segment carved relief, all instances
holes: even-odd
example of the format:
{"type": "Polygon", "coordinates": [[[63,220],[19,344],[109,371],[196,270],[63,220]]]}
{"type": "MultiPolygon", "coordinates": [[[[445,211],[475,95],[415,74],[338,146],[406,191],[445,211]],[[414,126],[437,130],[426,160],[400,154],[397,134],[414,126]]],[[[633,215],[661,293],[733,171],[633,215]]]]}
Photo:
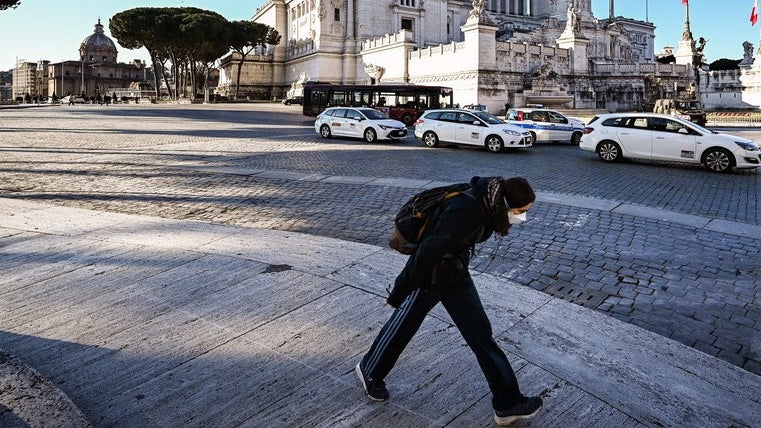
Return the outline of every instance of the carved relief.
{"type": "Polygon", "coordinates": [[[317,15],[319,19],[319,20],[323,20],[326,16],[326,10],[325,6],[323,2],[320,2],[318,9],[317,15]]]}
{"type": "Polygon", "coordinates": [[[365,67],[365,71],[370,77],[375,79],[378,82],[380,82],[383,75],[385,71],[385,67],[378,66],[371,64],[366,64],[365,67]]]}
{"type": "Polygon", "coordinates": [[[557,13],[558,7],[558,0],[550,0],[550,4],[549,9],[550,14],[554,14],[557,13]]]}

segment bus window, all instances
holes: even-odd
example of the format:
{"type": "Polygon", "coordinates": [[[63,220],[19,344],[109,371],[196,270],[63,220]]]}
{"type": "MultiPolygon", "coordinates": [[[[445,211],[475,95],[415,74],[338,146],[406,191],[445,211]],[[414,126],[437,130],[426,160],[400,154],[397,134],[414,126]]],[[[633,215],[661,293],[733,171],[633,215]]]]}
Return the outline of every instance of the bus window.
{"type": "Polygon", "coordinates": [[[400,92],[397,97],[397,106],[402,107],[411,108],[415,108],[417,103],[416,97],[414,93],[406,92],[400,92]]]}
{"type": "Polygon", "coordinates": [[[330,93],[328,101],[328,106],[344,106],[348,105],[347,100],[346,93],[343,91],[334,91],[330,93]]]}
{"type": "Polygon", "coordinates": [[[304,97],[303,114],[310,116],[316,116],[329,106],[373,106],[392,117],[409,125],[427,108],[435,108],[442,105],[448,107],[452,106],[452,89],[447,87],[404,84],[362,85],[341,85],[322,82],[306,82],[304,89],[304,97]]]}
{"type": "Polygon", "coordinates": [[[314,116],[318,115],[321,112],[325,109],[327,102],[326,92],[323,90],[316,90],[311,93],[311,97],[305,99],[304,112],[306,114],[308,113],[314,116]]]}
{"type": "Polygon", "coordinates": [[[420,94],[418,97],[418,109],[422,111],[433,107],[431,100],[431,98],[433,98],[426,94],[420,94]]]}
{"type": "Polygon", "coordinates": [[[371,105],[371,93],[366,91],[352,91],[352,98],[351,105],[357,107],[366,107],[371,105]]]}

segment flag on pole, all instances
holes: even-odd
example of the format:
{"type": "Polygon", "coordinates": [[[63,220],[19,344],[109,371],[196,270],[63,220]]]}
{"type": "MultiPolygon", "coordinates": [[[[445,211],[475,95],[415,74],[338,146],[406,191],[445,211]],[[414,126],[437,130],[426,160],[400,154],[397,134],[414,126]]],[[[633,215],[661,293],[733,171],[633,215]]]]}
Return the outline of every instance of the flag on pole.
{"type": "Polygon", "coordinates": [[[758,0],[755,0],[754,5],[751,12],[750,19],[750,21],[754,26],[758,20],[758,0]]]}
{"type": "Polygon", "coordinates": [[[682,4],[684,5],[688,5],[688,0],[682,0],[682,4]]]}

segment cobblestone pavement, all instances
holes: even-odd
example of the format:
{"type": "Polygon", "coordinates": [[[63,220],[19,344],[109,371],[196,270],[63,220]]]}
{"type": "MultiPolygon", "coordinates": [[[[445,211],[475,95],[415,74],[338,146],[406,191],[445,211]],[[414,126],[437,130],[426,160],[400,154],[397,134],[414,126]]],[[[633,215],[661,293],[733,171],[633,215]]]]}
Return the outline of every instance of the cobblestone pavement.
{"type": "MultiPolygon", "coordinates": [[[[357,140],[320,138],[296,106],[258,105],[153,106],[59,106],[23,109],[0,109],[0,196],[33,200],[97,210],[144,214],[310,233],[385,246],[393,211],[415,191],[408,183],[464,181],[473,175],[525,175],[543,194],[584,197],[601,203],[638,205],[642,211],[629,214],[572,203],[540,203],[532,210],[530,221],[514,229],[506,240],[492,239],[482,246],[473,266],[475,271],[488,271],[646,328],[761,375],[761,245],[757,238],[716,231],[669,219],[695,216],[742,223],[757,228],[761,221],[759,206],[761,172],[749,171],[723,175],[712,174],[697,167],[633,161],[610,165],[602,163],[593,155],[568,145],[546,145],[496,155],[483,150],[466,148],[427,149],[413,139],[369,145],[357,140]],[[669,210],[671,217],[658,218],[660,210],[669,210]]],[[[761,140],[761,129],[738,129],[731,132],[761,140]]]]}

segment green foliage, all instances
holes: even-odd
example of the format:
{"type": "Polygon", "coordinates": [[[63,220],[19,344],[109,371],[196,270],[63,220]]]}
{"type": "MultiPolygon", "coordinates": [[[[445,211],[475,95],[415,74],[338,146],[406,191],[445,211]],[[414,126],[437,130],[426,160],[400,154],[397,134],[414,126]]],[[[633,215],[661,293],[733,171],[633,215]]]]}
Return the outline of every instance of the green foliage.
{"type": "Polygon", "coordinates": [[[247,54],[258,45],[264,43],[265,39],[270,28],[267,25],[244,20],[242,21],[234,21],[230,22],[230,40],[230,48],[243,56],[247,54]]]}
{"type": "Polygon", "coordinates": [[[124,47],[130,49],[146,48],[151,56],[155,74],[158,83],[160,69],[163,78],[165,64],[171,60],[175,85],[186,86],[183,82],[179,82],[181,70],[190,71],[190,79],[194,80],[203,74],[206,81],[217,60],[232,49],[244,56],[258,45],[271,44],[279,44],[281,37],[278,32],[266,25],[249,21],[228,21],[218,13],[192,7],[172,7],[152,8],[142,7],[127,10],[117,13],[110,19],[109,28],[113,37],[124,47]],[[200,67],[201,71],[196,71],[196,67],[200,67]]]}
{"type": "Polygon", "coordinates": [[[265,43],[269,44],[270,45],[278,45],[280,42],[282,36],[280,35],[278,31],[273,28],[270,28],[265,39],[265,43]]]}
{"type": "Polygon", "coordinates": [[[15,8],[20,5],[21,1],[19,0],[0,0],[0,11],[15,8]]]}
{"type": "Polygon", "coordinates": [[[735,70],[739,70],[739,64],[742,60],[733,60],[725,58],[720,59],[712,62],[709,66],[709,70],[714,71],[735,70]]]}

